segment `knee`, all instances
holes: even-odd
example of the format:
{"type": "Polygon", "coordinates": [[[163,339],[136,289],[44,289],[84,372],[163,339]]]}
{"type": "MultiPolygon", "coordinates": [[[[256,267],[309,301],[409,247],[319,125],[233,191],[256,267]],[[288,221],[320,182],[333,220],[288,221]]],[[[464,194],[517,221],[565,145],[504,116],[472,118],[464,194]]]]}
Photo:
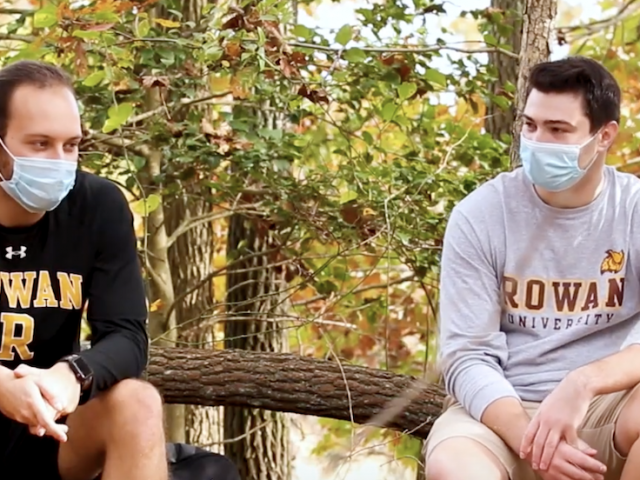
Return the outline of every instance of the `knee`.
{"type": "Polygon", "coordinates": [[[631,394],[621,411],[616,422],[614,441],[616,450],[623,456],[626,457],[633,446],[640,438],[640,388],[636,388],[631,394]]]}
{"type": "Polygon", "coordinates": [[[470,477],[480,480],[509,480],[505,469],[495,456],[487,449],[474,440],[460,437],[447,439],[436,446],[426,459],[425,470],[427,480],[465,480],[470,477]]]}
{"type": "Polygon", "coordinates": [[[107,393],[104,399],[107,408],[112,418],[139,425],[143,423],[147,426],[151,426],[151,424],[162,424],[163,418],[163,403],[161,395],[150,383],[134,379],[126,379],[113,386],[107,393]]]}

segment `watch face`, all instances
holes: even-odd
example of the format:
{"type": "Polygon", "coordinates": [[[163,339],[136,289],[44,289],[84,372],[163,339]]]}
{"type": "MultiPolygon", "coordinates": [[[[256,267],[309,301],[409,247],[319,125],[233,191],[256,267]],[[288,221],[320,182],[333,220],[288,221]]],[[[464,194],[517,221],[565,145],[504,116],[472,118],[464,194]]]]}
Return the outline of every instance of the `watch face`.
{"type": "Polygon", "coordinates": [[[93,372],[85,360],[81,357],[77,357],[73,359],[73,363],[75,364],[82,376],[86,378],[90,378],[91,377],[93,372]]]}

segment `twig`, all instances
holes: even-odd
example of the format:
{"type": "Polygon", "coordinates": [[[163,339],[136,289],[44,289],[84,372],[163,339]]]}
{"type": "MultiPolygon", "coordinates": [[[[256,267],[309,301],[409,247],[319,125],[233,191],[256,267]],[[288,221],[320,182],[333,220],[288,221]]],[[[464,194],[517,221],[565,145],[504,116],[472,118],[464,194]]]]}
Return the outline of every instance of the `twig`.
{"type": "Polygon", "coordinates": [[[191,229],[203,224],[229,217],[236,213],[241,213],[245,214],[254,212],[251,208],[257,208],[258,204],[251,204],[247,205],[243,205],[242,208],[234,209],[222,212],[213,212],[193,217],[187,217],[174,231],[167,239],[167,248],[173,245],[177,240],[181,236],[191,229]]]}
{"type": "Polygon", "coordinates": [[[256,426],[249,430],[245,433],[239,436],[229,439],[213,442],[205,445],[205,447],[213,447],[217,445],[220,445],[232,443],[242,440],[246,438],[253,433],[262,428],[268,425],[272,421],[268,420],[268,421],[262,423],[256,426]]]}
{"type": "MultiPolygon", "coordinates": [[[[417,46],[403,47],[356,47],[365,52],[374,53],[406,53],[421,54],[445,50],[449,50],[467,54],[488,53],[492,53],[496,52],[518,59],[519,55],[513,52],[501,48],[495,47],[491,48],[485,47],[474,49],[468,49],[460,47],[448,46],[433,46],[421,47],[417,46]]],[[[300,48],[307,48],[319,51],[338,53],[343,49],[341,48],[302,42],[289,42],[289,45],[300,48]]]]}
{"type": "MultiPolygon", "coordinates": [[[[357,288],[348,293],[354,294],[358,294],[367,291],[375,289],[383,289],[395,285],[411,281],[415,279],[415,275],[413,273],[388,282],[373,284],[362,287],[357,288]]],[[[291,302],[293,306],[304,306],[313,303],[317,301],[326,299],[328,295],[316,295],[316,296],[303,300],[295,302],[291,302]]]]}

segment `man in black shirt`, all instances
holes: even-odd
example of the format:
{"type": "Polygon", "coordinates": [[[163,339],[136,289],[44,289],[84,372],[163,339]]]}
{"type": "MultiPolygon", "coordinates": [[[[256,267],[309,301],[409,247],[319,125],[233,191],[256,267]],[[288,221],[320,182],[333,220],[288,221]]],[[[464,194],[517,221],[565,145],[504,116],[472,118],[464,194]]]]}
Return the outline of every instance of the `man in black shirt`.
{"type": "Polygon", "coordinates": [[[125,198],[114,183],[77,169],[81,121],[71,81],[61,69],[41,62],[21,61],[0,69],[0,346],[0,479],[91,480],[101,472],[103,480],[143,479],[167,480],[167,471],[161,397],[150,384],[137,380],[146,365],[149,344],[146,332],[147,305],[136,248],[132,216],[125,198]],[[84,306],[92,332],[92,348],[80,352],[78,338],[84,306]]]}

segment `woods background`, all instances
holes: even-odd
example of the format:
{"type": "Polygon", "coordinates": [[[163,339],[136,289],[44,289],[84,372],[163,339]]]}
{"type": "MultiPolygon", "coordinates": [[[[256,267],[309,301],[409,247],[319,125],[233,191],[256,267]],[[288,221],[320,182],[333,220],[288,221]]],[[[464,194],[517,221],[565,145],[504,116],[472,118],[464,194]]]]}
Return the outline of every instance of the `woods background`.
{"type": "Polygon", "coordinates": [[[165,395],[167,430],[171,441],[186,441],[225,453],[237,463],[245,480],[416,478],[421,477],[420,444],[441,407],[435,367],[439,248],[450,208],[481,183],[518,163],[512,133],[530,65],[547,57],[578,53],[603,61],[621,83],[624,93],[622,130],[608,162],[633,173],[640,164],[638,137],[640,1],[462,0],[453,3],[434,0],[325,1],[267,0],[26,1],[0,2],[0,55],[3,64],[23,58],[50,60],[73,72],[83,116],[82,168],[113,179],[127,193],[134,214],[150,307],[149,330],[153,347],[148,374],[165,395]],[[384,428],[359,427],[382,411],[384,428]],[[432,381],[428,389],[414,379],[432,381]]]}

